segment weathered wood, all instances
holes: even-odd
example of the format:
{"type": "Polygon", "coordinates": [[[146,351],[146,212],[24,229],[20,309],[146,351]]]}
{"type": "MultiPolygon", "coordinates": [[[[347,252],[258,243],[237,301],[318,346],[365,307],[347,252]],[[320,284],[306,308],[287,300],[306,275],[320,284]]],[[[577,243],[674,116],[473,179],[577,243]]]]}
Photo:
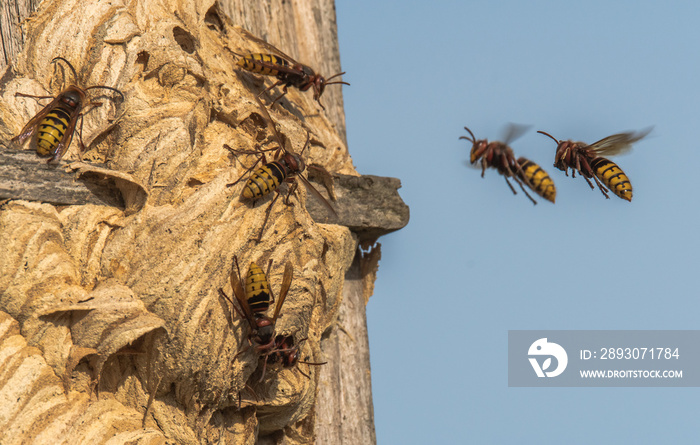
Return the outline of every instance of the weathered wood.
{"type": "Polygon", "coordinates": [[[319,383],[319,392],[315,408],[316,444],[376,444],[371,387],[371,375],[369,363],[369,348],[365,310],[366,304],[363,294],[364,277],[361,270],[362,254],[358,248],[352,267],[346,272],[343,293],[343,302],[339,312],[337,321],[322,344],[322,349],[329,362],[321,368],[319,383]]]}
{"type": "MultiPolygon", "coordinates": [[[[409,208],[398,195],[398,189],[402,186],[398,178],[382,177],[371,175],[356,176],[344,175],[334,175],[334,188],[337,199],[334,205],[339,217],[339,224],[349,227],[358,237],[360,241],[373,241],[381,236],[404,227],[409,222],[409,208]]],[[[307,200],[307,208],[317,222],[334,222],[321,203],[310,197],[307,200]]]]}
{"type": "Polygon", "coordinates": [[[103,165],[90,165],[82,163],[60,164],[48,164],[45,158],[38,157],[33,151],[10,149],[3,147],[0,151],[0,200],[23,200],[50,203],[56,205],[79,205],[90,204],[111,206],[136,211],[142,207],[147,197],[145,189],[124,173],[109,170],[103,165]],[[134,187],[140,190],[137,204],[130,202],[129,192],[134,187]]]}
{"type": "Polygon", "coordinates": [[[13,61],[15,57],[22,49],[24,45],[25,39],[21,24],[28,16],[36,10],[41,0],[3,0],[0,4],[0,46],[3,56],[0,60],[0,72],[13,61]]]}
{"type": "MultiPolygon", "coordinates": [[[[18,199],[64,205],[96,204],[125,208],[125,201],[117,175],[124,176],[123,172],[109,172],[104,164],[91,165],[79,163],[53,165],[29,150],[20,150],[2,147],[0,142],[0,199],[18,199]],[[81,168],[82,174],[76,173],[77,167],[81,168]],[[84,171],[89,167],[93,167],[89,172],[84,171]]],[[[361,240],[375,240],[380,236],[402,228],[408,223],[409,210],[398,194],[399,179],[371,175],[357,176],[336,174],[333,187],[337,200],[332,204],[339,218],[331,214],[322,203],[311,195],[306,201],[307,208],[315,222],[338,224],[350,228],[361,240]]],[[[327,196],[320,185],[316,185],[317,189],[327,196]]]]}

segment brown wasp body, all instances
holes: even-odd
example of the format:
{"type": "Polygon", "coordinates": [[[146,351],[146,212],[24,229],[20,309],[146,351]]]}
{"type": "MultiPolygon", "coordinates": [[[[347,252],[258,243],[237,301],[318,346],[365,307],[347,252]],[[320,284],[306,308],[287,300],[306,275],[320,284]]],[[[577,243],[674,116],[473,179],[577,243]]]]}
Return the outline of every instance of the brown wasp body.
{"type": "Polygon", "coordinates": [[[543,169],[533,162],[522,157],[516,160],[514,153],[508,144],[522,134],[527,127],[512,125],[509,125],[505,142],[482,140],[477,140],[469,128],[464,127],[471,137],[463,136],[459,138],[473,143],[470,154],[470,161],[473,166],[480,160],[482,169],[481,175],[483,178],[486,168],[495,168],[504,178],[514,195],[518,193],[509,181],[511,177],[520,187],[525,194],[533,203],[537,204],[524,187],[523,183],[542,197],[553,203],[555,202],[556,188],[551,178],[543,169]]]}
{"type": "MultiPolygon", "coordinates": [[[[294,367],[299,363],[310,365],[322,365],[328,362],[316,362],[300,361],[301,352],[300,347],[301,343],[307,339],[305,338],[295,345],[293,336],[285,336],[277,335],[274,342],[274,347],[269,350],[265,353],[265,361],[263,367],[261,381],[264,376],[266,367],[268,363],[271,364],[281,363],[284,368],[290,368],[294,367]]],[[[302,371],[298,370],[307,377],[310,377],[302,371]]]]}
{"type": "Polygon", "coordinates": [[[628,201],[632,201],[632,185],[626,174],[615,163],[600,155],[614,155],[623,153],[631,149],[631,145],[645,137],[652,129],[646,129],[639,132],[629,132],[612,135],[589,145],[582,142],[575,142],[571,140],[558,140],[542,130],[537,132],[552,138],[557,144],[554,166],[563,171],[568,177],[568,169],[572,168],[572,178],[578,172],[587,182],[592,189],[596,188],[590,180],[592,178],[605,197],[609,199],[608,191],[612,191],[617,196],[628,201]]]}
{"type": "Polygon", "coordinates": [[[344,71],[327,78],[317,73],[308,66],[298,62],[275,47],[264,41],[249,34],[249,37],[269,49],[273,54],[264,54],[258,53],[245,56],[233,53],[240,57],[236,65],[246,70],[259,74],[274,76],[278,79],[276,83],[264,90],[261,94],[279,85],[283,85],[283,93],[276,98],[271,104],[277,103],[286,93],[289,87],[294,87],[302,91],[313,90],[314,98],[324,110],[325,108],[320,99],[327,85],[336,84],[351,85],[345,81],[330,81],[335,78],[346,73],[344,71]]]}
{"type": "Polygon", "coordinates": [[[294,367],[298,362],[301,355],[299,344],[294,344],[294,336],[284,336],[278,335],[275,339],[274,347],[266,353],[266,361],[271,364],[280,363],[285,367],[294,367]]]}
{"type": "MultiPolygon", "coordinates": [[[[219,287],[219,292],[232,306],[237,313],[248,321],[251,330],[248,337],[256,343],[255,349],[258,353],[276,349],[274,333],[274,327],[291,284],[293,273],[292,263],[286,262],[282,283],[273,316],[269,318],[265,313],[274,299],[266,274],[254,263],[251,263],[246,280],[246,285],[244,290],[237,258],[234,255],[233,266],[230,276],[232,291],[240,309],[237,308],[233,300],[219,287]]],[[[268,276],[272,264],[271,260],[268,266],[268,276]]]]}
{"type": "MultiPolygon", "coordinates": [[[[293,336],[275,335],[275,324],[281,313],[281,309],[291,285],[293,274],[293,267],[291,263],[286,263],[281,286],[272,318],[264,314],[275,299],[267,278],[272,266],[272,259],[268,265],[267,276],[255,263],[251,263],[245,282],[245,288],[243,285],[237,257],[234,257],[230,280],[235,299],[238,303],[239,309],[231,298],[226,294],[222,288],[218,289],[221,296],[225,298],[239,315],[247,320],[250,327],[249,337],[255,344],[255,350],[264,360],[260,382],[264,377],[267,364],[281,363],[286,369],[296,366],[300,358],[300,344],[295,344],[293,336]]],[[[324,363],[301,362],[313,365],[319,365],[324,363]]]]}
{"type": "MultiPolygon", "coordinates": [[[[289,197],[294,191],[298,185],[297,178],[301,181],[312,194],[327,207],[334,216],[338,215],[330,204],[301,173],[305,170],[306,166],[301,156],[285,149],[283,140],[265,107],[256,96],[261,111],[278,144],[278,148],[265,151],[276,151],[276,160],[267,163],[264,153],[237,181],[227,184],[227,188],[233,186],[242,180],[245,175],[250,172],[250,175],[243,188],[242,195],[244,199],[253,200],[265,197],[274,191],[278,193],[269,205],[258,240],[260,240],[272,207],[279,196],[279,186],[284,182],[292,183],[288,192],[286,203],[289,204],[289,197]],[[255,170],[255,167],[262,161],[263,165],[255,170]]],[[[309,144],[309,136],[307,132],[307,139],[301,154],[309,144]]],[[[225,147],[235,154],[239,153],[227,146],[225,147]]]]}
{"type": "MultiPolygon", "coordinates": [[[[90,105],[98,106],[102,103],[94,102],[86,103],[87,91],[91,89],[107,89],[118,93],[124,99],[123,94],[114,88],[106,86],[92,86],[84,89],[75,85],[71,85],[54,98],[50,96],[34,96],[21,93],[17,93],[18,96],[42,99],[53,98],[52,102],[47,105],[27,123],[20,133],[11,140],[21,146],[28,138],[32,137],[31,147],[41,156],[51,156],[48,163],[57,163],[66,152],[72,140],[78,118],[84,116],[81,112],[85,106],[90,105]]],[[[52,60],[52,64],[59,60],[67,64],[76,79],[77,75],[71,64],[65,58],[57,57],[52,60]]],[[[85,148],[79,132],[80,139],[81,153],[85,148]]]]}

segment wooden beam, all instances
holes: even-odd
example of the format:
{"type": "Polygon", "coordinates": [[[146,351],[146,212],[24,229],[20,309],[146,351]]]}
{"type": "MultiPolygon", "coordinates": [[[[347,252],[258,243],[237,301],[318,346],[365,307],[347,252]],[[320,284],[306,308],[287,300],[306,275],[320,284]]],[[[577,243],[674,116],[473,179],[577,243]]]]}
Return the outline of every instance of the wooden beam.
{"type": "MultiPolygon", "coordinates": [[[[0,152],[0,199],[17,199],[50,203],[57,205],[78,205],[89,204],[115,206],[124,209],[129,208],[131,212],[137,211],[145,204],[147,190],[128,174],[109,170],[105,166],[80,163],[47,164],[46,159],[38,156],[30,150],[20,150],[4,147],[0,152]],[[136,201],[128,195],[135,190],[137,196],[136,201]]],[[[332,203],[338,215],[337,219],[317,200],[310,196],[306,201],[308,211],[316,222],[344,225],[357,234],[360,241],[375,240],[380,236],[402,228],[408,223],[409,209],[398,194],[399,179],[371,175],[355,176],[335,174],[333,187],[337,200],[332,203]]],[[[325,190],[320,186],[316,186],[321,191],[325,190]]]]}

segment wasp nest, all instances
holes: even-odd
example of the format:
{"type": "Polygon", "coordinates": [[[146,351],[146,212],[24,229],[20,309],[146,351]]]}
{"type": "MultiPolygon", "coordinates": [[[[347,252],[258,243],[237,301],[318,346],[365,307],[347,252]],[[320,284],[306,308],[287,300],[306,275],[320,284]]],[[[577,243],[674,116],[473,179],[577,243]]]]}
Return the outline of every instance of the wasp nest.
{"type": "MultiPolygon", "coordinates": [[[[126,211],[102,205],[57,206],[23,201],[9,201],[0,212],[0,240],[4,252],[0,260],[0,382],[2,443],[124,442],[137,443],[197,443],[226,437],[231,443],[252,443],[259,433],[275,431],[304,418],[315,400],[317,366],[301,364],[290,369],[271,364],[262,377],[260,356],[249,344],[250,325],[218,293],[220,287],[230,295],[229,277],[234,255],[242,265],[274,263],[268,278],[274,293],[279,292],[285,263],[293,264],[293,280],[274,331],[299,343],[302,361],[321,362],[320,337],[334,321],[340,302],[344,274],[351,263],[356,242],[347,227],[314,223],[305,209],[306,189],[300,186],[287,202],[278,198],[264,227],[263,221],[274,194],[253,203],[240,198],[243,181],[231,187],[259,157],[255,152],[276,147],[272,131],[254,96],[269,84],[237,68],[234,53],[258,51],[258,47],[218,11],[214,1],[110,2],[72,0],[46,1],[25,25],[29,40],[24,51],[2,77],[0,115],[4,140],[13,137],[47,102],[14,94],[56,95],[71,82],[79,86],[106,85],[121,90],[125,100],[108,100],[96,89],[87,96],[101,105],[86,108],[82,133],[87,149],[81,161],[128,175],[149,194],[142,207],[126,211]],[[78,79],[50,61],[59,55],[74,65],[78,79]]],[[[355,174],[345,144],[309,94],[290,88],[284,105],[269,110],[287,150],[299,152],[310,135],[304,159],[334,173],[355,174]]],[[[77,135],[58,169],[78,159],[77,135]]]]}

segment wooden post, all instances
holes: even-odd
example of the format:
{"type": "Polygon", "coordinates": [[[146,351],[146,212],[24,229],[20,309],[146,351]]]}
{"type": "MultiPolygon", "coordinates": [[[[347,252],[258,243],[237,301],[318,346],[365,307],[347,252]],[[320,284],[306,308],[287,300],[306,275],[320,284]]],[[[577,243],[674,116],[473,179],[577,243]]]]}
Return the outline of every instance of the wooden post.
{"type": "Polygon", "coordinates": [[[315,406],[317,444],[369,444],[376,443],[371,387],[371,378],[369,348],[365,311],[364,284],[361,268],[362,255],[359,250],[352,265],[346,274],[343,292],[343,302],[340,309],[337,321],[322,344],[323,351],[329,361],[321,371],[319,385],[319,395],[315,406]]]}
{"type": "Polygon", "coordinates": [[[0,382],[0,397],[18,401],[0,408],[3,419],[26,419],[26,426],[12,420],[0,426],[0,443],[41,443],[42,434],[56,441],[64,440],[48,431],[68,431],[75,437],[119,437],[135,443],[199,443],[203,441],[234,443],[375,443],[365,309],[380,252],[367,256],[358,247],[408,223],[408,209],[398,197],[398,179],[356,175],[347,151],[341,86],[328,86],[323,96],[324,112],[308,93],[291,88],[284,101],[268,111],[291,151],[300,149],[307,134],[313,135],[304,159],[333,172],[338,218],[333,220],[315,198],[301,190],[272,207],[268,226],[261,226],[271,197],[248,203],[240,197],[240,186],[231,186],[255,159],[252,155],[234,156],[224,145],[246,152],[269,147],[271,135],[254,97],[274,81],[236,68],[236,53],[257,50],[255,42],[246,40],[247,31],[327,76],[341,71],[333,0],[263,1],[137,0],[121,7],[94,0],[44,0],[22,29],[17,26],[39,2],[4,2],[0,17],[4,62],[14,66],[0,79],[0,138],[5,144],[47,102],[15,97],[15,92],[56,95],[61,88],[60,71],[49,63],[54,56],[66,57],[75,66],[81,86],[106,85],[120,89],[127,99],[122,103],[107,102],[85,115],[84,138],[88,149],[79,165],[75,141],[59,166],[48,166],[27,147],[2,148],[0,192],[8,201],[0,206],[0,242],[6,250],[0,261],[0,353],[17,372],[0,382]],[[294,279],[274,332],[293,338],[309,361],[328,360],[328,365],[284,369],[272,363],[261,381],[262,358],[248,344],[249,327],[219,295],[219,288],[230,294],[229,278],[233,255],[242,263],[275,261],[269,279],[273,291],[278,292],[284,262],[294,264],[294,279]]]}
{"type": "Polygon", "coordinates": [[[23,49],[26,38],[23,33],[21,23],[32,13],[36,10],[41,0],[3,0],[0,4],[0,44],[3,56],[0,60],[0,72],[14,60],[17,55],[23,49]]]}

